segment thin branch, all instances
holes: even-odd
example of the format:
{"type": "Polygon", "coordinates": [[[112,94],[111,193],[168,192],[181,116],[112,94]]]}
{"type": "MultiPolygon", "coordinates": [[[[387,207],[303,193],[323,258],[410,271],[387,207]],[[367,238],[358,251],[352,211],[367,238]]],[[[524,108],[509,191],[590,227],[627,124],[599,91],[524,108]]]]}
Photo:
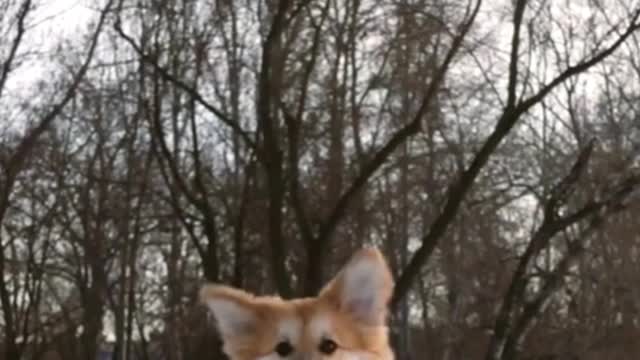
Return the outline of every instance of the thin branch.
{"type": "Polygon", "coordinates": [[[312,73],[315,67],[320,47],[323,25],[329,14],[329,1],[323,9],[322,17],[319,24],[315,24],[312,18],[310,21],[314,29],[314,35],[310,53],[310,58],[305,65],[300,89],[301,93],[297,105],[295,116],[290,114],[282,102],[280,104],[280,108],[287,127],[288,143],[290,183],[290,198],[298,226],[302,235],[303,240],[308,246],[315,238],[308,217],[304,209],[304,202],[300,195],[299,172],[299,141],[300,125],[303,121],[303,116],[306,106],[308,88],[312,73]]]}
{"type": "MultiPolygon", "coordinates": [[[[0,225],[4,220],[5,214],[9,207],[10,198],[17,177],[35,146],[38,139],[44,132],[48,130],[52,123],[61,113],[67,104],[74,98],[77,88],[83,80],[93,59],[94,53],[107,16],[114,0],[109,0],[100,14],[96,28],[91,38],[87,55],[60,101],[52,107],[50,111],[45,114],[36,127],[30,130],[17,146],[13,154],[4,165],[5,177],[0,189],[0,225]]],[[[20,356],[17,346],[12,307],[4,275],[5,269],[4,248],[0,257],[0,296],[4,317],[6,334],[5,339],[5,352],[8,358],[16,358],[20,356]]],[[[6,62],[2,73],[9,70],[6,62]]]]}
{"type": "Polygon", "coordinates": [[[142,60],[151,65],[162,78],[172,83],[185,92],[193,99],[214,115],[221,121],[229,127],[240,136],[249,148],[255,149],[256,145],[249,135],[239,124],[228,117],[214,105],[205,100],[203,96],[196,90],[183,81],[171,74],[168,70],[161,66],[153,56],[146,54],[144,50],[137,44],[133,38],[123,31],[119,13],[117,19],[114,24],[114,28],[119,35],[130,45],[142,60]]]}
{"type": "Polygon", "coordinates": [[[500,359],[504,351],[504,344],[512,326],[514,309],[524,295],[528,281],[526,277],[527,269],[532,260],[544,249],[555,235],[571,224],[562,222],[557,219],[557,207],[565,204],[568,199],[568,194],[572,193],[581,174],[583,174],[593,149],[593,140],[589,145],[581,151],[570,171],[552,190],[544,208],[542,223],[532,236],[524,253],[520,258],[509,287],[504,297],[494,325],[494,332],[485,359],[490,360],[500,359]]]}
{"type": "Polygon", "coordinates": [[[589,220],[588,230],[583,232],[580,237],[583,243],[592,229],[601,226],[606,217],[624,209],[627,201],[638,188],[640,181],[640,175],[633,173],[604,192],[602,199],[592,200],[573,213],[563,216],[558,216],[558,207],[567,205],[570,194],[574,193],[579,179],[584,172],[593,149],[593,139],[581,152],[570,171],[552,190],[547,201],[544,206],[543,220],[541,225],[531,239],[524,253],[520,258],[509,287],[505,295],[494,326],[494,333],[486,356],[488,360],[513,358],[513,353],[520,342],[525,331],[546,304],[548,299],[558,287],[568,265],[562,263],[574,261],[566,257],[576,257],[580,254],[571,254],[580,244],[573,244],[574,248],[569,249],[570,254],[566,255],[538,294],[537,299],[525,306],[523,312],[516,318],[517,310],[523,301],[528,283],[527,270],[531,263],[543,249],[547,247],[555,235],[575,225],[584,220],[589,220]]]}
{"type": "MultiPolygon", "coordinates": [[[[422,120],[428,111],[437,94],[450,66],[462,45],[465,38],[476,18],[483,0],[478,0],[466,22],[461,23],[457,36],[453,40],[452,45],[447,53],[441,66],[434,70],[433,77],[426,91],[419,108],[411,122],[396,132],[368,163],[363,166],[359,174],[344,194],[340,197],[326,221],[322,225],[316,240],[313,244],[313,253],[318,255],[311,259],[307,281],[319,288],[321,275],[319,271],[326,251],[330,244],[330,239],[339,223],[343,218],[352,200],[361,190],[395,150],[412,136],[418,133],[421,129],[422,120]]],[[[318,290],[316,288],[310,289],[308,295],[318,290]]]]}
{"type": "Polygon", "coordinates": [[[575,76],[588,70],[595,65],[599,63],[612,54],[636,31],[640,28],[640,22],[638,22],[640,15],[640,9],[638,9],[633,16],[628,26],[615,42],[605,49],[596,54],[590,58],[582,61],[576,65],[570,66],[566,69],[550,82],[541,88],[538,92],[527,99],[520,101],[517,107],[517,112],[521,114],[525,112],[538,103],[548,94],[559,85],[571,77],[575,76]]]}
{"type": "Polygon", "coordinates": [[[14,61],[26,30],[25,25],[25,20],[31,9],[31,0],[25,0],[18,13],[17,26],[16,34],[12,42],[7,59],[5,61],[2,65],[2,71],[0,74],[0,99],[2,95],[8,76],[12,69],[14,61]]]}
{"type": "Polygon", "coordinates": [[[410,262],[397,281],[392,302],[394,306],[409,290],[420,269],[427,261],[454,218],[466,194],[470,189],[478,175],[498,146],[509,133],[524,113],[544,99],[547,94],[557,86],[573,76],[583,73],[609,56],[635,31],[640,27],[636,22],[640,14],[640,8],[633,17],[626,31],[609,47],[590,58],[574,66],[570,66],[536,94],[527,99],[521,101],[514,107],[506,106],[503,113],[498,120],[494,130],[476,154],[471,163],[459,177],[449,188],[446,202],[444,207],[422,240],[422,244],[414,254],[410,262]]]}

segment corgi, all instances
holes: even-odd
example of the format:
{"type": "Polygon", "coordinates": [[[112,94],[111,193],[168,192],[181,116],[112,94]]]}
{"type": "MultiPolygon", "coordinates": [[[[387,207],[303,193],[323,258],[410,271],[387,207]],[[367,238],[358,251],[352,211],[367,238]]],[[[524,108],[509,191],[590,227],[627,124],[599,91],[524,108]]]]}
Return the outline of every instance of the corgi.
{"type": "Polygon", "coordinates": [[[367,247],[356,252],[338,274],[314,297],[285,300],[275,296],[256,296],[242,290],[218,284],[206,284],[200,289],[199,300],[208,307],[223,342],[223,351],[232,360],[317,360],[321,359],[344,360],[394,360],[394,355],[389,342],[387,321],[388,307],[394,284],[387,262],[377,249],[367,247]]]}

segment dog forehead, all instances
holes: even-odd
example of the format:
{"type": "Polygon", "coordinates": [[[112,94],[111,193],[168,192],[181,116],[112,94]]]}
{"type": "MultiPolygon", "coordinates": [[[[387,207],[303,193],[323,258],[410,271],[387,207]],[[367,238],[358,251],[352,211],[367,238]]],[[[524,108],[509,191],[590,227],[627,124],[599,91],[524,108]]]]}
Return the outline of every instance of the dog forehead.
{"type": "Polygon", "coordinates": [[[330,336],[333,331],[330,317],[327,313],[323,312],[319,312],[314,314],[308,319],[307,326],[306,330],[309,337],[314,340],[319,340],[330,336]]]}
{"type": "Polygon", "coordinates": [[[297,342],[300,338],[303,331],[304,324],[303,319],[298,316],[293,315],[289,315],[280,319],[277,324],[277,337],[281,340],[289,340],[293,342],[297,342]]]}
{"type": "Polygon", "coordinates": [[[314,342],[331,336],[333,329],[330,313],[325,309],[321,309],[304,306],[309,304],[305,304],[302,306],[296,306],[294,311],[288,312],[279,317],[276,324],[277,336],[279,340],[289,340],[293,342],[301,341],[303,337],[314,342]]]}

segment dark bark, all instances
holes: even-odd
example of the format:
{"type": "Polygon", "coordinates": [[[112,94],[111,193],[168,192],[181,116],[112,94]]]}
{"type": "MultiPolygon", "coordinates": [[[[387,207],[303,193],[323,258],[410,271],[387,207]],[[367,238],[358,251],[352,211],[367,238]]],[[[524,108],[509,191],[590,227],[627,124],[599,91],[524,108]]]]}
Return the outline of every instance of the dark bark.
{"type": "Polygon", "coordinates": [[[257,112],[258,126],[261,137],[262,164],[266,174],[266,188],[268,201],[267,218],[267,240],[271,254],[270,259],[271,270],[278,293],[285,298],[289,298],[293,295],[290,280],[286,266],[286,259],[285,242],[283,231],[283,210],[285,190],[283,164],[283,153],[280,147],[280,126],[275,105],[281,91],[280,84],[282,74],[279,70],[284,60],[284,56],[281,51],[282,41],[281,37],[286,28],[286,18],[290,5],[289,1],[284,0],[278,2],[271,24],[263,44],[257,91],[257,112]]]}

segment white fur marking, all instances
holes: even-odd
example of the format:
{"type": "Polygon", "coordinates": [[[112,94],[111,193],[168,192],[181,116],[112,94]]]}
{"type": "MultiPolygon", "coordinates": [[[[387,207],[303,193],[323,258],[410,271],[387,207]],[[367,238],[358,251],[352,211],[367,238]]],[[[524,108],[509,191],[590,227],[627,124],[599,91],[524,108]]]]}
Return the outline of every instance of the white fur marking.
{"type": "Polygon", "coordinates": [[[279,354],[273,353],[272,353],[265,355],[261,356],[255,360],[278,360],[282,359],[279,354]]]}
{"type": "Polygon", "coordinates": [[[343,350],[341,359],[344,360],[367,360],[372,359],[370,355],[364,352],[352,351],[347,351],[343,350]]]}
{"type": "Polygon", "coordinates": [[[266,355],[258,357],[256,360],[278,360],[283,359],[276,353],[271,353],[266,355]]]}
{"type": "Polygon", "coordinates": [[[302,323],[299,319],[293,318],[287,318],[278,324],[278,330],[280,339],[285,339],[290,341],[294,345],[299,342],[300,336],[302,329],[302,323]]]}
{"type": "Polygon", "coordinates": [[[329,335],[332,333],[332,327],[329,318],[324,314],[319,314],[314,316],[311,320],[309,324],[309,333],[312,339],[316,342],[329,335]]]}

